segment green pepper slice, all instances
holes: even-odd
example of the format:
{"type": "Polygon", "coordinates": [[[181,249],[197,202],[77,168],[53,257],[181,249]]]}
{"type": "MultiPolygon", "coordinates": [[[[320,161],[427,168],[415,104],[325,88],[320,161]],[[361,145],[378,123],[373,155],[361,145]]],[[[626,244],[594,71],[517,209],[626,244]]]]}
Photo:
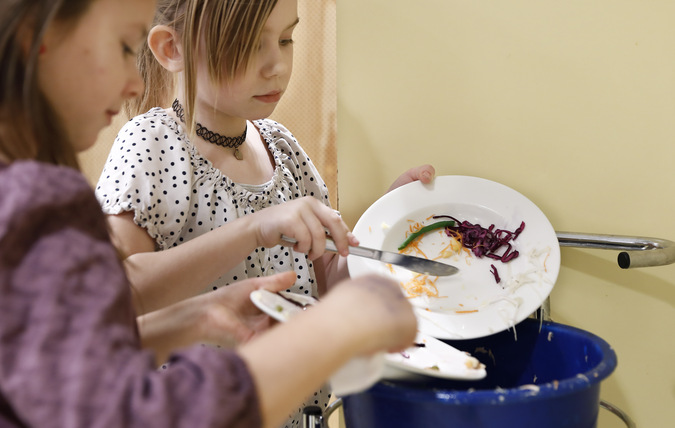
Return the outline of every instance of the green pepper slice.
{"type": "Polygon", "coordinates": [[[423,227],[417,231],[409,235],[407,238],[398,248],[399,251],[407,247],[409,244],[422,235],[434,230],[447,227],[455,227],[455,221],[440,221],[423,227]]]}

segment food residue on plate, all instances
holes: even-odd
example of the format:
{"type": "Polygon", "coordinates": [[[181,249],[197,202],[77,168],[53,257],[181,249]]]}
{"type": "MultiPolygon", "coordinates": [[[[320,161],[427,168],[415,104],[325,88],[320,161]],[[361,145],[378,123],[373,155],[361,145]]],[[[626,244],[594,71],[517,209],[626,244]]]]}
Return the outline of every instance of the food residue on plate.
{"type": "MultiPolygon", "coordinates": [[[[431,215],[421,222],[408,219],[410,223],[404,242],[398,247],[399,252],[408,254],[412,252],[421,257],[428,258],[419,247],[419,243],[426,234],[437,231],[451,238],[450,244],[442,250],[438,258],[456,254],[463,248],[468,252],[472,253],[479,258],[485,257],[507,263],[519,256],[519,251],[514,248],[515,241],[525,228],[525,222],[521,221],[520,226],[513,231],[497,228],[492,224],[486,228],[477,223],[471,223],[466,220],[462,221],[450,215],[431,215]],[[444,219],[430,224],[424,223],[432,219],[444,219]],[[447,254],[450,250],[451,254],[447,254]]],[[[497,284],[501,281],[496,265],[491,263],[491,272],[497,284]]]]}
{"type": "Polygon", "coordinates": [[[473,357],[469,357],[465,362],[466,367],[469,369],[484,369],[485,365],[480,362],[477,358],[473,357]]]}
{"type": "MultiPolygon", "coordinates": [[[[543,249],[533,249],[523,256],[529,263],[529,268],[512,270],[508,263],[519,256],[514,240],[523,232],[525,225],[523,221],[516,230],[497,229],[493,223],[486,229],[479,225],[453,219],[450,223],[468,224],[471,231],[459,230],[454,227],[435,227],[439,222],[427,224],[428,220],[447,216],[435,216],[419,221],[409,219],[406,234],[405,247],[398,252],[437,261],[464,256],[467,266],[471,266],[471,259],[475,257],[493,260],[488,271],[503,291],[493,299],[477,302],[469,308],[444,306],[441,310],[461,315],[479,312],[480,309],[501,301],[512,303],[517,310],[521,301],[508,298],[518,289],[525,284],[545,282],[546,261],[551,251],[550,247],[543,249]],[[471,234],[473,233],[490,234],[493,238],[485,239],[485,244],[493,246],[483,250],[478,249],[482,241],[471,234]],[[501,276],[495,264],[498,260],[508,268],[501,276]],[[471,242],[471,246],[466,245],[466,241],[471,242]]],[[[450,297],[440,293],[437,282],[440,277],[412,272],[412,276],[407,276],[399,282],[408,298],[436,299],[450,297]]],[[[415,305],[423,307],[428,305],[423,301],[418,301],[415,305]]],[[[394,267],[389,265],[390,272],[397,274],[394,267]]]]}
{"type": "Polygon", "coordinates": [[[401,352],[387,354],[387,360],[395,363],[399,370],[410,371],[414,373],[421,374],[420,370],[424,372],[434,372],[425,375],[436,377],[462,379],[479,379],[485,376],[485,365],[469,353],[455,348],[450,345],[432,337],[419,334],[411,347],[401,352]]]}

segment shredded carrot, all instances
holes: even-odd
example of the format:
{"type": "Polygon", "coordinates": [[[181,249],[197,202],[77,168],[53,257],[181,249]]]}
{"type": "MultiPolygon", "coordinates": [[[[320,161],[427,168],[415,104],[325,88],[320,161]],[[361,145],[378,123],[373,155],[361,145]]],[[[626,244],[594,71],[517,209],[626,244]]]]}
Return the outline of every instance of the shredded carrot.
{"type": "Polygon", "coordinates": [[[458,242],[462,243],[462,235],[458,232],[454,230],[450,229],[447,230],[448,235],[452,235],[458,242]]]}
{"type": "Polygon", "coordinates": [[[415,274],[412,279],[405,283],[401,283],[402,286],[407,293],[409,298],[419,297],[423,295],[426,295],[430,297],[439,297],[438,289],[435,283],[438,277],[420,274],[415,274]]]}
{"type": "MultiPolygon", "coordinates": [[[[439,297],[439,292],[436,283],[438,277],[420,274],[416,274],[408,281],[400,284],[406,292],[408,298],[413,298],[422,296],[435,297],[439,297]]],[[[439,254],[434,260],[442,258],[447,258],[462,251],[466,251],[468,255],[472,255],[469,249],[464,248],[461,241],[461,234],[451,231],[450,241],[445,248],[442,249],[439,254]]],[[[407,254],[430,259],[420,247],[422,235],[414,240],[404,249],[398,252],[402,254],[407,254]]],[[[411,234],[418,232],[425,225],[417,221],[408,219],[408,229],[406,233],[406,238],[411,234]]],[[[446,237],[444,229],[437,232],[446,237]]],[[[433,219],[434,215],[430,215],[426,220],[433,219]]],[[[394,269],[390,264],[390,269],[394,269]]]]}
{"type": "Polygon", "coordinates": [[[424,226],[419,222],[415,220],[409,219],[408,218],[409,228],[409,233],[412,233],[416,232],[424,226]]]}
{"type": "Polygon", "coordinates": [[[416,232],[424,226],[418,222],[412,220],[408,220],[409,223],[408,230],[405,235],[406,238],[410,235],[416,232]]]}
{"type": "Polygon", "coordinates": [[[409,219],[407,220],[409,224],[408,231],[406,235],[407,238],[407,234],[414,233],[420,230],[423,226],[424,225],[419,222],[414,220],[409,219]]]}
{"type": "MultiPolygon", "coordinates": [[[[465,250],[461,242],[461,236],[459,239],[455,236],[451,236],[448,245],[441,250],[438,257],[433,260],[436,260],[444,258],[448,258],[454,255],[459,253],[463,250],[465,250]]],[[[442,230],[440,233],[444,233],[442,230]]]]}
{"type": "Polygon", "coordinates": [[[409,254],[414,255],[428,259],[428,257],[424,252],[419,246],[417,242],[414,242],[407,247],[411,249],[410,250],[404,251],[403,254],[409,254]]]}
{"type": "Polygon", "coordinates": [[[457,232],[449,229],[438,232],[450,237],[450,241],[448,245],[440,251],[439,256],[436,260],[439,258],[448,258],[453,255],[462,252],[466,252],[467,256],[471,256],[471,250],[463,246],[462,240],[462,236],[457,232]]]}
{"type": "Polygon", "coordinates": [[[410,243],[405,249],[398,251],[402,254],[406,254],[417,255],[428,259],[427,255],[419,248],[420,239],[418,238],[410,243]]]}
{"type": "Polygon", "coordinates": [[[455,313],[460,314],[465,314],[478,312],[478,310],[476,309],[474,310],[463,310],[455,311],[455,313]]]}

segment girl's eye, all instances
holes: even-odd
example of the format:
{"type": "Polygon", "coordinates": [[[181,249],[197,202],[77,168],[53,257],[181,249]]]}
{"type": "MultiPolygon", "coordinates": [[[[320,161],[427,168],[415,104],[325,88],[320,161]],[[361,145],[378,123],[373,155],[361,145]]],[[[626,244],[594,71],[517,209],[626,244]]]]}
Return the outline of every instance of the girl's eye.
{"type": "Polygon", "coordinates": [[[280,45],[283,46],[288,46],[293,44],[294,42],[294,40],[292,39],[283,39],[281,40],[280,41],[280,45]]]}
{"type": "Polygon", "coordinates": [[[136,56],[136,52],[128,45],[126,43],[122,43],[123,52],[125,56],[136,56]]]}

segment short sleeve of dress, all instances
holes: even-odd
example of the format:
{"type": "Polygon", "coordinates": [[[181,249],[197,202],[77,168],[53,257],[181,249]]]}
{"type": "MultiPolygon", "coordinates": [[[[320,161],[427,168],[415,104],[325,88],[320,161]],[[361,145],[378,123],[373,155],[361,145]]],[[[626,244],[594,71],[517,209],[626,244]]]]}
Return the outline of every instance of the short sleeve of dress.
{"type": "Polygon", "coordinates": [[[192,173],[195,169],[189,147],[185,143],[186,138],[183,129],[160,108],[156,108],[143,115],[138,116],[127,122],[118,134],[109,155],[96,188],[96,196],[103,209],[104,213],[113,215],[133,211],[135,223],[146,229],[155,240],[158,248],[165,249],[175,245],[188,214],[191,199],[192,173]]]}

